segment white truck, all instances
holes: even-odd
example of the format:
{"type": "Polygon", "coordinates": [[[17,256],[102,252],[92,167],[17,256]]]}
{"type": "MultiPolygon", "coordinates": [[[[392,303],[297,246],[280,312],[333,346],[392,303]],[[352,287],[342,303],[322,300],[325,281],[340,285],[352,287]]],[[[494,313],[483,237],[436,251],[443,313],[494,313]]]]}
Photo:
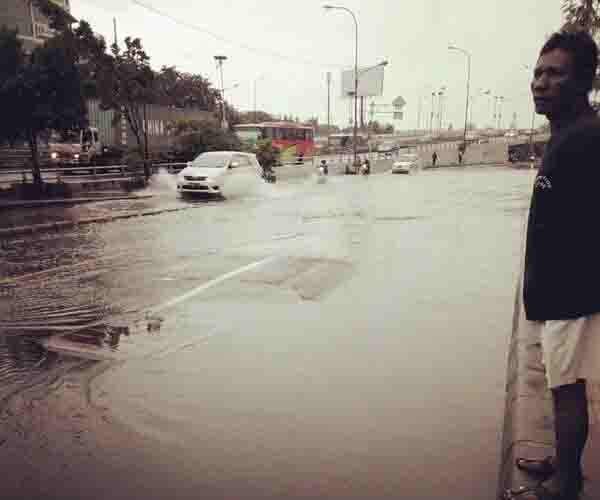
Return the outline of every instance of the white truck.
{"type": "Polygon", "coordinates": [[[101,142],[98,129],[94,127],[89,127],[76,131],[72,131],[60,134],[56,132],[52,134],[48,143],[48,149],[49,161],[52,166],[56,166],[65,167],[65,173],[74,172],[81,169],[75,167],[94,167],[98,165],[109,165],[111,159],[116,160],[117,165],[119,159],[117,154],[101,142]]]}

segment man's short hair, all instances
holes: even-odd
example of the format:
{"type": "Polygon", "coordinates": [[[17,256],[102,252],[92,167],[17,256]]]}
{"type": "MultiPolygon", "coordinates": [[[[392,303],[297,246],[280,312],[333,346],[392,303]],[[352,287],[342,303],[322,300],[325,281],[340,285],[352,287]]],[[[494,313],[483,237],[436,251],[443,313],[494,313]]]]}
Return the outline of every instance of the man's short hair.
{"type": "Polygon", "coordinates": [[[591,91],[596,74],[598,63],[598,48],[592,37],[586,31],[580,31],[570,32],[562,31],[553,34],[545,43],[540,52],[540,56],[555,49],[562,49],[570,53],[573,63],[575,80],[579,81],[587,92],[591,91]]]}

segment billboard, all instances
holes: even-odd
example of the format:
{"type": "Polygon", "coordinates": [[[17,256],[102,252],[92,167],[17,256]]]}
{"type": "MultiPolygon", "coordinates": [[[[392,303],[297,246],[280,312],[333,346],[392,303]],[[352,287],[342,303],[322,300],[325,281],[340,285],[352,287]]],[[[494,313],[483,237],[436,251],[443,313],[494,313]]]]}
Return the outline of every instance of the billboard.
{"type": "MultiPolygon", "coordinates": [[[[384,66],[377,66],[375,67],[358,68],[358,97],[377,97],[383,95],[384,66]]],[[[342,85],[341,91],[342,97],[346,98],[354,94],[355,80],[354,73],[354,69],[343,71],[341,79],[342,85]]]]}

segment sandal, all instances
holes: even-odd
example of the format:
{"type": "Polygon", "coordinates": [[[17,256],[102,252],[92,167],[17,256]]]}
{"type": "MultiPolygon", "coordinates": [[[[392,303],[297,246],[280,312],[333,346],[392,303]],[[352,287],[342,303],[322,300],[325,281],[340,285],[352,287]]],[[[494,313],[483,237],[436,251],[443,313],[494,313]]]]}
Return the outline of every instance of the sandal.
{"type": "Polygon", "coordinates": [[[503,500],[577,500],[579,497],[579,493],[575,496],[571,495],[566,495],[554,492],[542,485],[535,486],[524,486],[515,490],[507,489],[501,498],[503,500]]]}
{"type": "MultiPolygon", "coordinates": [[[[554,465],[554,458],[550,456],[543,459],[534,459],[516,458],[515,463],[517,468],[536,477],[541,481],[545,481],[551,477],[556,473],[556,469],[554,465]]],[[[576,489],[580,492],[583,490],[584,482],[586,478],[580,473],[576,480],[576,489]]]]}
{"type": "Polygon", "coordinates": [[[517,458],[515,461],[516,467],[521,470],[532,475],[540,477],[543,481],[549,478],[556,473],[553,461],[554,461],[553,457],[549,456],[543,459],[535,459],[517,458]]]}

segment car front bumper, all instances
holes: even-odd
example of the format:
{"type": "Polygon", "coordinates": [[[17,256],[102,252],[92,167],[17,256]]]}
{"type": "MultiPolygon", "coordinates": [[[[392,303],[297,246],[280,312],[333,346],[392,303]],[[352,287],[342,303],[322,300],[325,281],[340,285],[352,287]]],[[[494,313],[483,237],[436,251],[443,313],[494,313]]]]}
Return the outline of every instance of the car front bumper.
{"type": "Polygon", "coordinates": [[[221,186],[215,181],[199,181],[181,180],[177,180],[177,188],[178,192],[190,193],[205,194],[221,194],[221,186]]]}

